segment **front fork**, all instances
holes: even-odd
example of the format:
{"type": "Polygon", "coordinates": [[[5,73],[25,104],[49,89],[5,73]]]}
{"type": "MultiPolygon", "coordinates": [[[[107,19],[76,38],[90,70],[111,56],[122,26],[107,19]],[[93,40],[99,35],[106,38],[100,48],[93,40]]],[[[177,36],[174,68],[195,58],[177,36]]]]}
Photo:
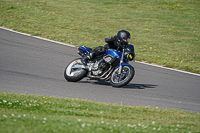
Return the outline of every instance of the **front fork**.
{"type": "Polygon", "coordinates": [[[122,65],[121,64],[123,63],[124,53],[124,49],[123,49],[121,57],[119,69],[118,74],[120,75],[122,71],[122,65]]]}

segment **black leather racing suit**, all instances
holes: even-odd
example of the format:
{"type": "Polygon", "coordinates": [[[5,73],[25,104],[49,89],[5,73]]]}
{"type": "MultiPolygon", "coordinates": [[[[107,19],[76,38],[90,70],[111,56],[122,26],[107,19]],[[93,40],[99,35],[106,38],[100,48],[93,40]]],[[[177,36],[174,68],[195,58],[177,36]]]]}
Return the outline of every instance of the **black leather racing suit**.
{"type": "MultiPolygon", "coordinates": [[[[119,39],[115,36],[111,36],[113,37],[107,37],[106,36],[105,41],[107,44],[103,46],[105,47],[101,46],[97,47],[94,49],[94,53],[95,53],[93,57],[92,58],[96,55],[99,55],[104,53],[109,49],[113,49],[118,50],[122,52],[123,48],[121,43],[119,39]]],[[[134,50],[132,51],[131,49],[132,55],[133,53],[133,58],[135,58],[135,54],[134,50]]],[[[126,45],[127,48],[131,46],[127,45],[126,45]]]]}
{"type": "Polygon", "coordinates": [[[105,41],[107,44],[103,46],[99,46],[94,49],[94,55],[99,55],[105,52],[109,49],[114,49],[122,51],[122,47],[120,46],[120,42],[117,38],[116,36],[111,36],[113,37],[107,37],[106,36],[105,41]]]}
{"type": "Polygon", "coordinates": [[[91,53],[85,56],[81,59],[82,63],[86,65],[88,61],[89,60],[90,60],[96,56],[100,55],[104,53],[109,49],[114,49],[122,51],[121,43],[119,39],[117,39],[117,36],[113,36],[111,37],[107,37],[106,36],[105,41],[107,44],[103,46],[99,46],[94,49],[91,53]]]}

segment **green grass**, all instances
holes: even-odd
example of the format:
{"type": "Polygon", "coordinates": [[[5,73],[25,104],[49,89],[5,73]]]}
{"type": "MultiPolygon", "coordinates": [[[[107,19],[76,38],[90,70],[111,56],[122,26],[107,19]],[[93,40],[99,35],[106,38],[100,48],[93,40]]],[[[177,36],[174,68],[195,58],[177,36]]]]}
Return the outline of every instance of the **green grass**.
{"type": "Polygon", "coordinates": [[[86,100],[71,99],[51,97],[47,96],[40,96],[19,94],[15,94],[0,92],[0,132],[4,133],[8,133],[37,132],[47,133],[52,132],[87,132],[104,133],[109,132],[120,133],[141,132],[152,133],[160,132],[158,133],[175,132],[185,133],[192,132],[200,132],[200,115],[196,113],[183,112],[175,110],[170,110],[155,108],[135,106],[128,106],[97,102],[94,102],[86,100]]]}
{"type": "Polygon", "coordinates": [[[0,26],[6,27],[33,35],[71,44],[78,46],[85,45],[93,48],[100,45],[105,45],[104,37],[116,35],[117,31],[124,29],[130,31],[132,36],[131,43],[135,46],[136,58],[137,61],[145,61],[162,65],[168,67],[176,68],[187,71],[198,73],[200,73],[200,15],[199,11],[200,4],[200,0],[118,0],[113,0],[111,1],[105,0],[39,0],[0,0],[0,13],[1,17],[0,22],[0,26]]]}

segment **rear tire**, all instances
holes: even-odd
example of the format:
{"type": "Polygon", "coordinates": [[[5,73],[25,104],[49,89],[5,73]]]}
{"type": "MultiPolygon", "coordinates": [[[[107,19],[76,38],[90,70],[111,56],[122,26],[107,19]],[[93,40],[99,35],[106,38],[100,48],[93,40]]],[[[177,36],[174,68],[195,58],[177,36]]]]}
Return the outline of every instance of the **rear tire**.
{"type": "Polygon", "coordinates": [[[80,64],[83,65],[81,61],[81,58],[79,58],[74,60],[68,64],[64,71],[64,76],[67,81],[71,82],[75,82],[79,81],[84,78],[87,73],[88,72],[84,69],[79,68],[73,69],[72,66],[76,64],[80,64]]]}
{"type": "Polygon", "coordinates": [[[133,78],[135,74],[135,71],[133,67],[129,65],[126,65],[122,66],[122,72],[119,76],[118,72],[119,68],[116,68],[113,72],[110,79],[110,84],[114,87],[122,87],[128,84],[133,78]]]}

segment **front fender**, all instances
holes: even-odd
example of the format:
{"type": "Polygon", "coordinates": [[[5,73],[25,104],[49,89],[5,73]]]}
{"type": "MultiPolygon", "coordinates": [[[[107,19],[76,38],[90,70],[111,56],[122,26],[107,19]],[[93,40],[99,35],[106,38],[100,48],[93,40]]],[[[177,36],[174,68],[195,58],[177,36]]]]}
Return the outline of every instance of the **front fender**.
{"type": "Polygon", "coordinates": [[[121,64],[115,67],[115,68],[119,68],[118,67],[127,65],[132,66],[130,64],[126,63],[121,63],[121,64]]]}

